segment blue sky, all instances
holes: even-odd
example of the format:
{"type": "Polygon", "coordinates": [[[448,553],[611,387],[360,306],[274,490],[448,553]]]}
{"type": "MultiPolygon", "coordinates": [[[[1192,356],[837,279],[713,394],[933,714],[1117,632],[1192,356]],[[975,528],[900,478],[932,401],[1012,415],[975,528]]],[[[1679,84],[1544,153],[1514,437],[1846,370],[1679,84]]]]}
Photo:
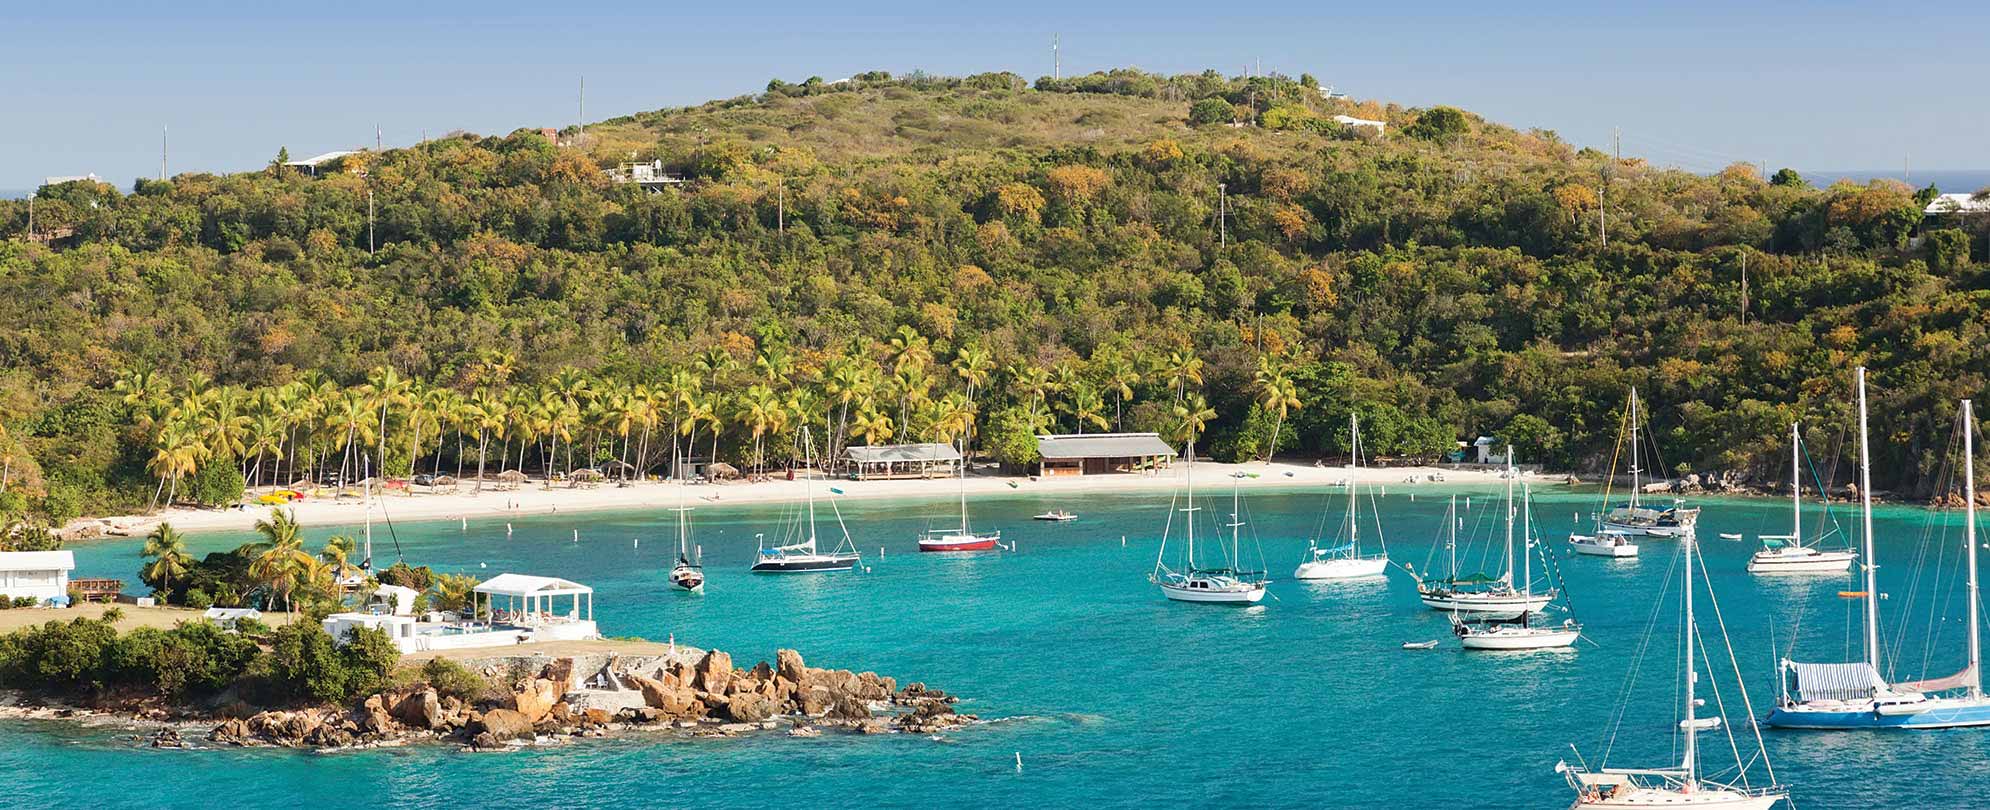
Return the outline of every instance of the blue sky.
{"type": "Polygon", "coordinates": [[[355,2],[81,2],[7,3],[0,16],[0,189],[33,187],[45,175],[94,172],[121,185],[157,173],[161,127],[171,127],[171,171],[254,169],[284,145],[296,156],[372,143],[376,122],[390,147],[458,128],[487,133],[577,121],[576,83],[585,74],[589,120],[753,92],[772,78],[836,77],[871,68],[956,74],[1008,69],[1032,78],[1050,72],[1049,39],[1060,34],[1067,74],[1128,65],[1168,73],[1214,68],[1236,74],[1253,62],[1291,74],[1307,71],[1359,97],[1465,107],[1512,126],[1552,128],[1579,145],[1605,145],[1621,127],[1624,151],[1685,168],[1709,171],[1736,159],[1804,169],[1990,168],[1990,4],[1782,3],[1736,4],[1685,0],[1661,9],[1602,3],[1209,3],[1178,7],[1163,3],[866,4],[763,0],[757,3],[355,2]]]}

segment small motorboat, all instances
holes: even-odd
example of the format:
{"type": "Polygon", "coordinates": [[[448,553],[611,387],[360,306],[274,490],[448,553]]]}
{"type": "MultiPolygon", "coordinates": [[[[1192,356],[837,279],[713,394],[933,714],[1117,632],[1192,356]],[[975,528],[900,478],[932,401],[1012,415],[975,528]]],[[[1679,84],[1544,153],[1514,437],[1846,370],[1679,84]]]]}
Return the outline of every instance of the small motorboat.
{"type": "Polygon", "coordinates": [[[1074,513],[1063,509],[1058,509],[1052,511],[1034,515],[1032,519],[1040,521],[1065,522],[1076,520],[1078,516],[1074,513]]]}
{"type": "Polygon", "coordinates": [[[1427,650],[1436,648],[1440,642],[1437,639],[1417,642],[1405,642],[1401,644],[1401,648],[1405,650],[1427,650]]]}
{"type": "Polygon", "coordinates": [[[1719,538],[1723,540],[1734,541],[1738,541],[1743,539],[1743,535],[1739,533],[1719,533],[1719,538]]]}

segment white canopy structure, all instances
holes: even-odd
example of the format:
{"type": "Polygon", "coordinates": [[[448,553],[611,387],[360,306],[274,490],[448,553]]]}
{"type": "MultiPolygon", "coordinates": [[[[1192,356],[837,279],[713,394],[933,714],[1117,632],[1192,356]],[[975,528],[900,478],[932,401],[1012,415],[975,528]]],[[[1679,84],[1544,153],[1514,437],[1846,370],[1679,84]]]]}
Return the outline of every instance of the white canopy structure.
{"type": "Polygon", "coordinates": [[[592,622],[592,588],[559,578],[509,573],[504,573],[485,581],[474,588],[474,594],[483,596],[486,607],[491,607],[495,618],[495,597],[505,597],[511,622],[523,624],[562,620],[592,622]],[[573,597],[572,611],[565,613],[555,613],[553,598],[573,597]]]}

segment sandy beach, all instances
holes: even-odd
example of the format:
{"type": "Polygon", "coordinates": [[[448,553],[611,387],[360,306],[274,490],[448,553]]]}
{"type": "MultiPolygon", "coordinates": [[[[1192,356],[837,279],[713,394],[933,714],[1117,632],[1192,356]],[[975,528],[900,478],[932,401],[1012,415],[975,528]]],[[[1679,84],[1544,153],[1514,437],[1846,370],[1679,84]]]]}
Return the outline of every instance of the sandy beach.
{"type": "MultiPolygon", "coordinates": [[[[635,482],[623,487],[610,482],[588,489],[534,479],[512,490],[499,490],[488,480],[481,495],[467,481],[453,493],[386,494],[375,507],[376,520],[382,512],[395,521],[453,520],[504,515],[527,515],[610,510],[664,509],[678,505],[678,486],[668,482],[635,482]]],[[[1383,485],[1433,485],[1434,479],[1448,485],[1498,485],[1500,470],[1474,467],[1324,467],[1280,462],[1227,464],[1199,460],[1195,465],[1196,481],[1214,485],[1242,472],[1245,488],[1337,487],[1354,476],[1364,483],[1383,485]]],[[[1156,474],[1045,477],[969,474],[965,484],[969,494],[990,493],[1054,496],[1148,491],[1166,492],[1180,485],[1187,467],[1179,464],[1156,474]]],[[[184,532],[248,531],[271,510],[269,506],[217,509],[174,508],[154,514],[92,519],[137,536],[164,521],[184,532]]],[[[815,478],[818,496],[844,498],[934,498],[955,496],[962,485],[952,478],[876,480],[823,479],[815,478]]],[[[696,505],[784,501],[800,498],[804,482],[777,475],[774,480],[689,484],[683,496],[696,505]]],[[[305,526],[360,522],[365,514],[361,498],[306,497],[288,506],[305,526]]],[[[1559,482],[1563,477],[1524,473],[1530,480],[1559,482]]]]}

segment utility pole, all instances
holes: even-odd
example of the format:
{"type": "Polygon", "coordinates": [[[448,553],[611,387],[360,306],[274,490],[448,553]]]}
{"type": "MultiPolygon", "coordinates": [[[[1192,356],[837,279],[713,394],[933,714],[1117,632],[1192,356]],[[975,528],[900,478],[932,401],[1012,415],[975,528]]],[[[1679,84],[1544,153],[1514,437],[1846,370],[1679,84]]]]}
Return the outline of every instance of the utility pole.
{"type": "Polygon", "coordinates": [[[1748,307],[1747,252],[1745,248],[1741,254],[1741,302],[1740,321],[1745,326],[1748,307]]]}
{"type": "Polygon", "coordinates": [[[1220,249],[1227,251],[1227,183],[1219,183],[1219,229],[1220,249]]]}
{"type": "Polygon", "coordinates": [[[1061,65],[1059,49],[1059,35],[1053,34],[1052,50],[1053,54],[1053,80],[1061,79],[1061,65]]]}
{"type": "Polygon", "coordinates": [[[1607,197],[1608,175],[1607,170],[1603,181],[1599,186],[1599,229],[1601,246],[1607,248],[1607,197]]]}
{"type": "Polygon", "coordinates": [[[168,134],[169,128],[166,126],[162,126],[161,157],[159,177],[159,181],[165,181],[167,174],[168,134]]]}
{"type": "Polygon", "coordinates": [[[1621,162],[1621,129],[1613,127],[1613,170],[1615,162],[1621,162]]]}
{"type": "Polygon", "coordinates": [[[373,191],[369,188],[367,192],[367,211],[369,256],[373,256],[375,251],[374,196],[373,191]]]}
{"type": "Polygon", "coordinates": [[[381,127],[376,123],[376,152],[384,151],[383,148],[383,139],[381,127]]]}
{"type": "Polygon", "coordinates": [[[586,113],[585,112],[585,80],[583,74],[579,79],[579,90],[578,94],[579,116],[578,132],[576,140],[577,144],[584,142],[586,113]]]}

